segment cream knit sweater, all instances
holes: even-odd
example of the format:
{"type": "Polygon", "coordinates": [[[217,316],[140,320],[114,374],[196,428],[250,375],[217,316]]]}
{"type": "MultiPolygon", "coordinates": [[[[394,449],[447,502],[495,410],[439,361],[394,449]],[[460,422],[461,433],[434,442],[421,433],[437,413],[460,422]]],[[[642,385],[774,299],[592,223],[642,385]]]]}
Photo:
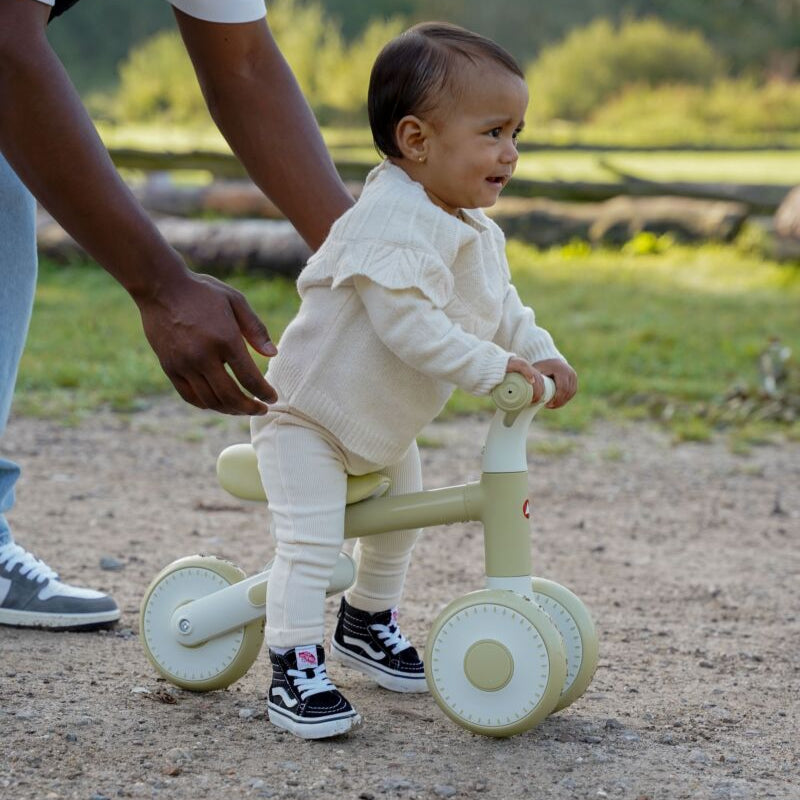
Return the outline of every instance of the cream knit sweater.
{"type": "MultiPolygon", "coordinates": [[[[464,211],[460,220],[432,203],[421,186],[387,160],[370,173],[358,202],[334,224],[324,244],[311,258],[297,281],[302,302],[299,312],[283,334],[266,376],[280,396],[275,409],[293,412],[324,427],[350,451],[374,463],[388,465],[398,461],[424,426],[436,417],[457,385],[473,395],[486,395],[503,379],[509,357],[516,355],[532,362],[561,357],[548,332],[536,325],[532,309],[524,307],[510,281],[502,231],[480,210],[464,211]]],[[[270,417],[253,419],[253,435],[270,417]]]]}

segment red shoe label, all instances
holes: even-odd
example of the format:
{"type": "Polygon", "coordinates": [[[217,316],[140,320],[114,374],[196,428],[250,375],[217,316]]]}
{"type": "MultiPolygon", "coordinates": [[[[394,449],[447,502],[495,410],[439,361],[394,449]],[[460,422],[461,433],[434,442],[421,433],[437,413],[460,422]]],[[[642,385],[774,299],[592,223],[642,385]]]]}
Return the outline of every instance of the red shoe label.
{"type": "Polygon", "coordinates": [[[522,509],[522,512],[525,518],[528,519],[530,518],[530,504],[527,498],[524,502],[522,509]]]}
{"type": "Polygon", "coordinates": [[[316,647],[312,647],[310,648],[295,648],[298,669],[305,669],[314,668],[318,666],[316,647]]]}

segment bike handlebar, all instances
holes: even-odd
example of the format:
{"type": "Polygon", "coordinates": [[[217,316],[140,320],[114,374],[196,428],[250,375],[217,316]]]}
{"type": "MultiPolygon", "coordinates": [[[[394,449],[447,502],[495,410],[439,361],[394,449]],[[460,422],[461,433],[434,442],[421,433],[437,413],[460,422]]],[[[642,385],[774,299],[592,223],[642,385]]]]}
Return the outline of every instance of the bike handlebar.
{"type": "MultiPolygon", "coordinates": [[[[508,373],[502,382],[492,390],[491,397],[498,409],[507,412],[519,411],[531,404],[533,393],[533,387],[520,373],[508,373]]],[[[555,393],[555,383],[549,376],[543,376],[545,389],[544,394],[537,405],[543,405],[550,401],[555,393]]]]}

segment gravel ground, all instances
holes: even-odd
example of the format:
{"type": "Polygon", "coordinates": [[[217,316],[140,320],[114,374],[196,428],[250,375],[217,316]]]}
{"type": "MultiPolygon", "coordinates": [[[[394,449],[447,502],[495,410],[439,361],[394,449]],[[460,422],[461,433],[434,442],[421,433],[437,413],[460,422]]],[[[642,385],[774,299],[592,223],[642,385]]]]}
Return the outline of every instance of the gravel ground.
{"type": "MultiPolygon", "coordinates": [[[[330,673],[364,717],[364,726],[346,737],[309,744],[273,728],[264,715],[269,671],[264,652],[244,678],[226,691],[191,695],[158,679],[138,641],[138,604],[152,577],[173,559],[200,551],[233,559],[249,573],[260,569],[272,553],[265,509],[231,500],[215,485],[214,460],[223,445],[247,439],[244,422],[208,416],[165,399],[131,418],[102,413],[91,423],[69,428],[45,421],[17,417],[3,440],[4,453],[25,466],[13,521],[18,540],[58,567],[65,579],[111,591],[123,608],[122,622],[111,632],[80,634],[0,629],[0,798],[319,798],[630,798],[634,800],[800,798],[798,717],[800,688],[800,442],[757,448],[748,457],[730,453],[724,441],[673,446],[665,433],[643,424],[598,426],[578,436],[532,431],[530,467],[535,571],[571,587],[593,612],[600,640],[600,665],[585,697],[524,735],[498,740],[477,736],[451,723],[428,695],[397,696],[334,664],[330,673]]],[[[481,528],[470,524],[429,530],[417,547],[402,608],[403,631],[421,647],[438,612],[451,600],[482,585],[481,528]]],[[[427,487],[477,479],[486,418],[432,424],[423,451],[427,487]]],[[[330,599],[327,612],[330,631],[338,599],[330,599]]]]}

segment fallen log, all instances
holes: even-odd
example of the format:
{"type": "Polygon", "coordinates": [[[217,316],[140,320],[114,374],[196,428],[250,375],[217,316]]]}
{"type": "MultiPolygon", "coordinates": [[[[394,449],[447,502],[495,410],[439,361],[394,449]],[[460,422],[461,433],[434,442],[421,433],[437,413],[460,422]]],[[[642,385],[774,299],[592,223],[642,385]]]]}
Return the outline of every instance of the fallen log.
{"type": "Polygon", "coordinates": [[[617,193],[640,196],[668,195],[711,200],[722,200],[746,204],[752,213],[771,213],[775,211],[786,196],[792,190],[792,185],[774,184],[748,184],[721,182],[691,182],[679,181],[665,182],[655,181],[639,177],[621,170],[606,160],[600,160],[602,166],[620,177],[625,191],[617,193]]]}
{"type": "MultiPolygon", "coordinates": [[[[152,173],[144,183],[132,189],[145,209],[153,213],[179,217],[215,216],[234,219],[244,218],[284,219],[284,214],[251,180],[220,180],[199,186],[176,185],[168,173],[152,173]]],[[[353,196],[357,197],[363,184],[349,183],[348,188],[353,196]]]]}
{"type": "Polygon", "coordinates": [[[489,213],[509,238],[517,238],[541,248],[564,244],[575,239],[588,240],[595,244],[621,245],[643,231],[656,234],[671,233],[678,241],[695,242],[707,240],[730,241],[737,235],[749,214],[748,208],[745,204],[677,197],[617,197],[602,203],[563,203],[540,199],[502,198],[489,213]]]}
{"type": "MultiPolygon", "coordinates": [[[[735,236],[747,216],[747,207],[739,204],[681,198],[620,198],[601,203],[561,203],[545,199],[502,198],[489,212],[509,238],[516,238],[544,249],[578,239],[614,245],[625,243],[643,230],[659,234],[669,232],[682,241],[717,240],[727,241],[735,236]]],[[[219,276],[240,272],[296,278],[311,252],[289,222],[275,219],[209,220],[154,216],[154,222],[164,237],[196,270],[219,276]]],[[[86,257],[81,248],[45,212],[40,212],[37,234],[41,255],[63,262],[86,257]]]]}
{"type": "Polygon", "coordinates": [[[495,206],[487,210],[488,215],[501,227],[507,238],[515,238],[543,249],[567,243],[576,239],[585,240],[589,238],[589,230],[600,214],[602,203],[567,203],[544,199],[533,199],[513,197],[502,197],[495,206]]]}
{"type": "Polygon", "coordinates": [[[786,197],[774,215],[774,245],[775,257],[782,260],[800,261],[800,187],[795,187],[786,197]]]}
{"type": "Polygon", "coordinates": [[[621,246],[643,231],[657,235],[670,234],[676,239],[683,242],[718,241],[731,242],[740,231],[749,213],[748,206],[742,203],[668,196],[664,197],[617,197],[601,205],[596,219],[589,228],[589,238],[592,242],[621,246]]]}
{"type": "MultiPolygon", "coordinates": [[[[168,243],[178,251],[193,269],[216,276],[223,276],[240,273],[296,277],[310,255],[310,249],[289,222],[284,220],[241,220],[207,221],[162,217],[153,219],[155,224],[168,243]]],[[[87,257],[81,247],[49,216],[40,211],[37,223],[37,235],[39,250],[42,255],[57,261],[66,262],[87,257]]]]}

